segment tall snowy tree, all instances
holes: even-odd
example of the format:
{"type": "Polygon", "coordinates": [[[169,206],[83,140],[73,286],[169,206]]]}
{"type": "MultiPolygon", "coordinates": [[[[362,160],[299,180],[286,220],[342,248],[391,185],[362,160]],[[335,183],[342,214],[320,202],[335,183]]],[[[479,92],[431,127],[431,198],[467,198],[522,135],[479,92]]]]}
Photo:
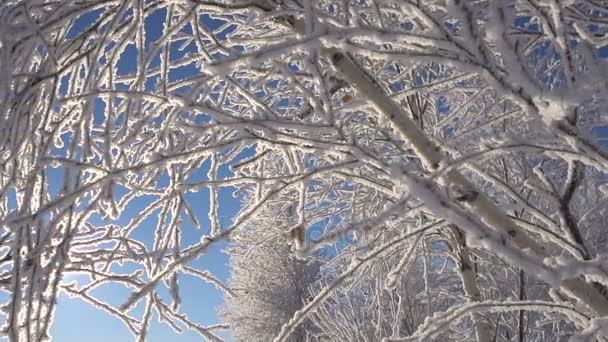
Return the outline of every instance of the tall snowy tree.
{"type": "MultiPolygon", "coordinates": [[[[232,334],[236,341],[270,341],[280,332],[281,328],[312,296],[310,287],[319,274],[318,262],[297,259],[292,249],[292,241],[284,235],[286,223],[290,221],[287,215],[289,208],[276,203],[271,212],[261,212],[256,218],[249,221],[246,228],[237,236],[238,242],[229,249],[230,255],[231,278],[229,284],[235,295],[227,297],[222,316],[231,327],[232,334]]],[[[289,341],[298,342],[308,341],[307,337],[314,329],[310,323],[304,323],[290,336],[289,341]]]]}

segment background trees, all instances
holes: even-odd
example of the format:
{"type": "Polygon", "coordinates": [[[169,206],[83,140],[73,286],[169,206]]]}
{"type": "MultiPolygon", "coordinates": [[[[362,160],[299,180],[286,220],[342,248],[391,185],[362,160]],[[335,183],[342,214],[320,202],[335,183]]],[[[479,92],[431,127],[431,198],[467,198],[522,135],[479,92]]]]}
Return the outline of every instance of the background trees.
{"type": "MultiPolygon", "coordinates": [[[[255,218],[248,221],[247,227],[238,234],[235,246],[229,248],[231,273],[230,286],[234,295],[226,297],[226,303],[223,309],[223,318],[230,326],[235,341],[270,341],[280,332],[281,328],[304,304],[311,296],[310,287],[319,275],[319,262],[297,259],[292,249],[292,241],[285,236],[286,227],[291,220],[289,208],[285,207],[285,201],[268,204],[272,209],[260,212],[255,218]]],[[[308,322],[300,326],[290,337],[290,341],[305,341],[314,330],[313,326],[308,322]]]]}
{"type": "MultiPolygon", "coordinates": [[[[181,310],[180,277],[189,273],[230,292],[226,285],[193,263],[213,245],[241,237],[239,252],[269,243],[269,236],[293,236],[297,257],[325,259],[312,296],[277,335],[277,342],[308,330],[304,338],[348,339],[355,335],[374,340],[461,339],[531,340],[602,336],[608,309],[605,286],[603,223],[606,207],[604,188],[608,159],[597,138],[606,131],[606,5],[598,1],[319,1],[88,1],[68,2],[15,0],[0,4],[0,142],[2,146],[0,184],[2,234],[1,285],[10,298],[6,304],[6,333],[11,341],[45,340],[59,291],[79,296],[122,320],[137,340],[145,340],[151,316],[156,315],[172,326],[188,328],[216,341],[218,326],[202,326],[181,310]],[[94,297],[92,290],[106,283],[121,284],[133,293],[121,306],[94,297]],[[230,222],[221,217],[231,192],[238,196],[243,208],[230,222]],[[61,280],[74,272],[87,277],[73,285],[61,280]],[[269,212],[285,221],[269,228],[269,212]],[[129,206],[138,206],[137,215],[129,214],[129,206]],[[372,328],[365,319],[378,320],[372,328]]],[[[264,276],[263,269],[248,262],[249,276],[264,276]]],[[[261,249],[256,262],[271,256],[272,249],[261,249]]]]}

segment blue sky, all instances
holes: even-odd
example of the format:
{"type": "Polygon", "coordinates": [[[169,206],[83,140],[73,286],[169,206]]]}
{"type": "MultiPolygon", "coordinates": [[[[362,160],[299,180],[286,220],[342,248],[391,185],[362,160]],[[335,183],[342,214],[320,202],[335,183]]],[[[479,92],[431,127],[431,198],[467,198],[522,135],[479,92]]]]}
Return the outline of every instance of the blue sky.
{"type": "MultiPolygon", "coordinates": [[[[78,341],[132,341],[133,337],[120,320],[111,316],[78,298],[61,294],[58,299],[58,306],[51,329],[51,334],[55,341],[65,342],[78,341]]],[[[189,275],[181,274],[179,278],[182,299],[181,312],[185,313],[194,321],[203,325],[212,325],[218,323],[217,310],[223,300],[223,293],[210,284],[189,275]]],[[[183,244],[190,245],[200,241],[201,236],[208,233],[210,225],[207,214],[209,207],[209,191],[206,189],[202,191],[187,193],[185,197],[195,212],[202,227],[198,229],[187,219],[183,220],[182,230],[183,244]]],[[[226,281],[229,275],[227,255],[221,251],[227,244],[218,242],[208,252],[189,264],[195,268],[209,271],[217,278],[226,281]]],[[[159,322],[153,315],[147,341],[201,341],[200,335],[185,329],[179,336],[165,324],[159,322]]],[[[116,221],[104,221],[95,215],[90,221],[95,224],[102,225],[113,222],[124,226],[144,209],[155,197],[142,197],[131,202],[116,221]]],[[[231,189],[227,188],[219,193],[220,204],[219,211],[220,223],[222,227],[227,227],[239,209],[239,200],[232,197],[231,189]]],[[[92,291],[92,294],[117,307],[124,303],[131,293],[127,288],[113,284],[109,284],[92,291]]],[[[135,229],[133,236],[150,246],[153,242],[154,230],[159,216],[151,215],[135,229]]],[[[62,170],[51,170],[52,182],[51,192],[59,191],[62,182],[60,174],[62,170]]],[[[78,276],[66,276],[63,281],[86,282],[86,277],[78,276]]],[[[165,285],[161,284],[158,289],[162,297],[169,299],[169,293],[165,285]]],[[[134,309],[141,316],[143,301],[134,309]]],[[[221,175],[225,177],[231,176],[227,171],[221,175]]],[[[122,269],[129,269],[129,264],[122,269]]],[[[204,169],[204,164],[199,169],[204,169]]],[[[114,271],[119,271],[118,266],[114,271]]],[[[227,334],[219,334],[227,337],[227,334]]]]}
{"type": "MultiPolygon", "coordinates": [[[[79,299],[61,295],[58,300],[58,306],[51,330],[54,341],[62,342],[83,341],[96,342],[117,341],[133,341],[133,337],[121,321],[79,299]]],[[[212,286],[190,276],[180,276],[180,284],[184,301],[181,308],[195,321],[205,325],[210,325],[218,322],[216,310],[223,300],[223,294],[212,286]]],[[[180,336],[170,329],[168,325],[161,323],[156,318],[151,321],[149,333],[147,341],[154,342],[177,341],[201,341],[200,335],[186,329],[180,336]]],[[[210,252],[195,261],[192,265],[203,264],[219,278],[226,279],[228,274],[226,263],[228,257],[220,251],[221,245],[216,245],[210,252]]],[[[107,287],[98,292],[101,298],[107,298],[117,305],[124,303],[130,293],[123,288],[113,287],[107,287]]]]}
{"type": "MultiPolygon", "coordinates": [[[[133,337],[120,320],[111,316],[78,298],[72,298],[63,294],[59,296],[57,309],[51,329],[51,334],[55,341],[65,342],[78,341],[132,341],[133,337]]],[[[185,313],[194,321],[203,325],[212,325],[218,323],[217,310],[223,300],[223,293],[210,284],[192,276],[180,274],[179,279],[182,298],[181,312],[185,313]]],[[[193,208],[202,226],[199,230],[187,219],[183,219],[183,245],[190,245],[200,241],[201,236],[208,233],[210,225],[207,215],[209,208],[209,190],[186,194],[186,199],[193,208]]],[[[209,271],[217,278],[226,281],[229,275],[228,266],[228,256],[221,251],[227,244],[217,242],[208,252],[189,264],[195,268],[209,271]]],[[[155,315],[150,326],[148,341],[201,341],[201,336],[186,329],[179,336],[167,325],[158,321],[155,315]]],[[[92,294],[117,307],[124,303],[131,293],[127,288],[113,284],[109,284],[92,291],[92,294]]],[[[225,189],[219,194],[220,203],[219,212],[221,227],[227,227],[239,209],[238,200],[232,197],[231,189],[225,189]]],[[[151,215],[148,219],[144,220],[136,229],[133,235],[143,242],[152,245],[158,215],[151,215]]],[[[121,225],[125,225],[151,202],[153,198],[141,198],[133,201],[115,222],[121,225]]],[[[162,283],[158,288],[161,296],[168,299],[170,293],[162,283]]],[[[75,281],[79,283],[86,280],[77,276],[66,276],[63,281],[75,281]]],[[[92,222],[101,225],[110,223],[94,216],[92,222]]],[[[135,308],[135,312],[142,313],[143,301],[135,308]]],[[[61,178],[55,175],[57,182],[61,182],[61,178]]],[[[221,176],[229,176],[228,171],[221,176]]],[[[122,269],[130,269],[128,264],[122,269]]]]}

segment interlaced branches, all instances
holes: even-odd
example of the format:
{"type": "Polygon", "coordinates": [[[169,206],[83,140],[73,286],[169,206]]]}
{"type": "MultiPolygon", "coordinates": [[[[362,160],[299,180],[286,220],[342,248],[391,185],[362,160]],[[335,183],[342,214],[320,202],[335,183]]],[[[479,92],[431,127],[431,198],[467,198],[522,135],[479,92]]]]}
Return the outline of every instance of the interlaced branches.
{"type": "Polygon", "coordinates": [[[276,340],[285,340],[304,321],[317,326],[307,339],[350,340],[352,336],[396,340],[433,336],[449,339],[501,340],[551,338],[584,330],[583,337],[605,334],[602,321],[608,313],[602,223],[607,195],[594,190],[606,182],[608,155],[592,138],[606,129],[606,80],[605,55],[608,10],[598,1],[311,1],[88,0],[78,1],[12,0],[0,4],[0,288],[8,293],[5,331],[11,341],[41,341],[49,338],[48,331],[60,291],[79,297],[123,321],[137,340],[145,341],[154,315],[178,331],[189,328],[209,340],[219,340],[219,326],[201,326],[182,309],[181,277],[191,274],[231,295],[240,295],[207,271],[192,265],[215,244],[241,239],[245,249],[280,236],[294,239],[288,246],[298,258],[315,258],[324,264],[304,306],[285,325],[276,340]],[[127,287],[133,294],[117,307],[93,292],[109,283],[127,287]],[[270,220],[268,212],[282,222],[251,235],[255,220],[270,220]],[[237,216],[226,218],[223,207],[240,205],[237,216]],[[66,282],[68,274],[80,274],[75,282],[66,282]],[[374,328],[362,322],[376,320],[374,328]]]}

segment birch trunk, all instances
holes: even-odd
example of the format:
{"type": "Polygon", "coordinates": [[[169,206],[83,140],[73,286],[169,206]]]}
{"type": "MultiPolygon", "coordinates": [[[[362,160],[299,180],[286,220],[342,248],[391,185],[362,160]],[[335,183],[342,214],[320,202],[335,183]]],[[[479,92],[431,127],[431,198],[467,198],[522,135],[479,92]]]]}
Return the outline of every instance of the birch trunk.
{"type": "MultiPolygon", "coordinates": [[[[377,108],[382,116],[393,124],[403,139],[408,142],[431,172],[438,169],[441,164],[448,161],[436,144],[420,130],[404,111],[387,96],[378,84],[365,73],[349,56],[335,48],[325,48],[323,52],[347,81],[353,85],[362,96],[366,96],[377,108]]],[[[541,260],[549,256],[544,247],[538,244],[533,240],[510,219],[495,203],[477,189],[457,170],[453,170],[439,177],[439,183],[444,186],[456,186],[469,195],[464,202],[468,211],[473,213],[494,230],[501,233],[511,243],[522,251],[528,251],[529,255],[541,260]]],[[[560,286],[572,296],[580,300],[601,316],[608,315],[608,300],[592,285],[579,278],[562,280],[560,286]]],[[[435,212],[436,215],[450,221],[450,217],[441,212],[435,212]]]]}

